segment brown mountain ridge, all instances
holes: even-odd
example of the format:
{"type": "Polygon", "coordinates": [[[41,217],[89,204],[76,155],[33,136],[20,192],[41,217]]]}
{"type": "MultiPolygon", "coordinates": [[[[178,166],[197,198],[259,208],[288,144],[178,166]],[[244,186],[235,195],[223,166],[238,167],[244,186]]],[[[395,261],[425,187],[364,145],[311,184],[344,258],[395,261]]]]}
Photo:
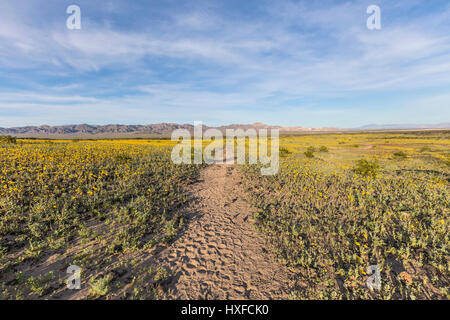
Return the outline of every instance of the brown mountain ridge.
{"type": "MultiPolygon", "coordinates": [[[[19,137],[65,137],[69,138],[78,137],[96,137],[100,138],[105,137],[141,137],[164,136],[169,136],[175,129],[186,129],[193,132],[193,124],[161,123],[157,124],[137,125],[123,125],[119,124],[99,125],[81,124],[73,125],[51,126],[46,125],[4,128],[0,128],[0,135],[13,135],[19,137]]],[[[216,128],[223,131],[227,129],[241,129],[246,130],[251,128],[260,129],[278,129],[282,132],[322,131],[336,131],[336,128],[315,128],[293,127],[273,126],[257,122],[252,124],[234,124],[216,127],[203,126],[204,129],[212,128],[216,128]]]]}

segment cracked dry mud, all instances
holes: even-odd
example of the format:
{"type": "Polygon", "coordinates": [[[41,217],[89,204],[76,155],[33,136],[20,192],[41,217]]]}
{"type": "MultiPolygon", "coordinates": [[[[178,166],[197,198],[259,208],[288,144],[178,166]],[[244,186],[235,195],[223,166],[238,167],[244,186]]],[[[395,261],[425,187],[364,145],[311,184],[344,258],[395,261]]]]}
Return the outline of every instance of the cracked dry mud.
{"type": "Polygon", "coordinates": [[[184,233],[172,245],[162,252],[158,260],[160,264],[171,270],[174,274],[166,285],[166,299],[288,299],[288,271],[276,262],[274,258],[265,248],[264,238],[254,229],[253,212],[243,196],[244,191],[241,185],[237,169],[230,165],[219,165],[215,164],[204,169],[201,174],[199,181],[190,186],[190,191],[196,198],[195,204],[189,208],[192,215],[184,233]]]}

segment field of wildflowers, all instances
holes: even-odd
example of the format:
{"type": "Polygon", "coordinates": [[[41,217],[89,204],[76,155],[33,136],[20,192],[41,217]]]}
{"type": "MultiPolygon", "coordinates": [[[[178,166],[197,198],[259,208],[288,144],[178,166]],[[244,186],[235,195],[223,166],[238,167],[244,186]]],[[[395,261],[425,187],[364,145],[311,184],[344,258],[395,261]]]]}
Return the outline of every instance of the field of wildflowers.
{"type": "Polygon", "coordinates": [[[254,166],[241,167],[250,200],[257,211],[257,226],[265,234],[269,245],[280,261],[294,272],[292,299],[450,299],[449,284],[449,261],[450,141],[448,132],[439,132],[305,135],[301,136],[287,136],[280,140],[280,147],[284,150],[279,175],[262,177],[254,166]],[[381,290],[371,290],[366,287],[367,267],[377,264],[381,271],[381,290]]]}
{"type": "MultiPolygon", "coordinates": [[[[256,209],[256,226],[266,237],[268,246],[283,265],[290,269],[295,276],[290,284],[292,299],[449,299],[450,134],[447,130],[403,133],[356,133],[285,136],[280,139],[280,170],[276,176],[261,176],[258,165],[241,165],[240,169],[249,200],[256,209]],[[381,290],[369,290],[366,285],[367,267],[375,265],[381,269],[381,290]]],[[[202,165],[173,165],[170,152],[176,142],[165,140],[39,140],[4,137],[0,142],[0,299],[60,298],[65,299],[101,298],[132,299],[155,299],[163,297],[162,284],[170,275],[170,270],[158,267],[153,258],[160,249],[168,246],[187,224],[181,208],[188,207],[192,199],[184,187],[197,178],[202,165]],[[81,267],[82,290],[67,290],[67,270],[72,264],[81,267]]]]}
{"type": "Polygon", "coordinates": [[[145,254],[148,260],[155,247],[169,243],[183,225],[183,218],[177,209],[185,205],[189,199],[182,188],[197,176],[200,166],[190,165],[173,166],[170,157],[172,142],[165,140],[104,140],[100,141],[26,140],[6,141],[0,145],[0,294],[3,299],[54,297],[70,298],[74,295],[94,298],[121,294],[125,298],[141,297],[144,293],[139,287],[139,279],[147,282],[148,298],[157,295],[156,282],[164,277],[165,271],[143,263],[139,256],[145,254]],[[67,268],[71,265],[78,265],[82,270],[82,282],[85,290],[66,290],[67,268]]]}

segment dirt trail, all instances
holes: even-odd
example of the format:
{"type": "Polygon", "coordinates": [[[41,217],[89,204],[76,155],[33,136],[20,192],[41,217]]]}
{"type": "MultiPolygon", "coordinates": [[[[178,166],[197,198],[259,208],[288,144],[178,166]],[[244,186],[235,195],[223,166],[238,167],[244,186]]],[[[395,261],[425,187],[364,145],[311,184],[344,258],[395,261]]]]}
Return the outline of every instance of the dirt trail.
{"type": "Polygon", "coordinates": [[[266,251],[262,236],[254,229],[252,218],[253,212],[243,197],[243,190],[237,170],[232,166],[227,164],[221,165],[215,164],[203,170],[198,182],[191,185],[190,191],[198,199],[191,209],[194,213],[183,235],[170,246],[162,252],[159,260],[161,264],[167,266],[176,273],[172,280],[166,287],[166,294],[168,299],[286,299],[288,294],[288,275],[285,269],[276,263],[273,256],[266,251]]]}

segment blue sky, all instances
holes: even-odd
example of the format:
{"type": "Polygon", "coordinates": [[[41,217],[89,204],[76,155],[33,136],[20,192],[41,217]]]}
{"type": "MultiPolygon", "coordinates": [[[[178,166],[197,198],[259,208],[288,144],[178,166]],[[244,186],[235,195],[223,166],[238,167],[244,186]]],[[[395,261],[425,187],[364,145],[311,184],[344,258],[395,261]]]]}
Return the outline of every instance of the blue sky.
{"type": "Polygon", "coordinates": [[[0,127],[49,124],[56,125],[84,123],[97,124],[141,124],[165,122],[192,123],[199,120],[209,125],[261,122],[277,125],[316,127],[355,127],[371,123],[431,123],[450,122],[450,4],[447,0],[351,1],[268,1],[261,0],[187,1],[126,1],[4,0],[0,5],[0,127]],[[82,30],[66,29],[66,8],[73,3],[80,6],[82,14],[82,30]],[[382,30],[371,30],[366,27],[367,7],[373,3],[381,8],[382,30]]]}

